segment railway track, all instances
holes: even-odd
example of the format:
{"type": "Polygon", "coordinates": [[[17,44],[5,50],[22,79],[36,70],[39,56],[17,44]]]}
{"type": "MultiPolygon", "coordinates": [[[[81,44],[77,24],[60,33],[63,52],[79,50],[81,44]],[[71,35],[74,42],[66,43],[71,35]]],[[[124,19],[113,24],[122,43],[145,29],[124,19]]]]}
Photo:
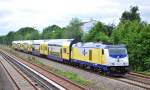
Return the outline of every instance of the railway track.
{"type": "MultiPolygon", "coordinates": [[[[69,87],[66,87],[59,84],[55,86],[61,87],[60,86],[62,87],[60,88],[56,88],[56,87],[53,89],[50,90],[67,90],[65,89],[70,90],[85,90],[85,88],[74,83],[69,80],[59,76],[41,67],[37,65],[30,62],[25,61],[24,60],[22,64],[28,63],[32,64],[31,67],[32,65],[41,69],[48,73],[52,74],[53,76],[51,77],[55,76],[58,77],[63,81],[58,80],[62,83],[63,83],[69,87]]],[[[6,55],[8,54],[5,52],[0,51],[0,53],[4,56],[6,56],[4,57],[8,59],[12,59],[14,60],[10,60],[12,61],[10,62],[15,61],[15,64],[17,62],[18,64],[19,61],[14,59],[17,59],[16,58],[10,55],[6,55]]],[[[47,88],[47,90],[49,90],[51,89],[47,87],[51,86],[50,87],[53,85],[47,85],[48,86],[41,85],[47,88]]],[[[47,75],[46,77],[48,77],[47,75]]],[[[44,79],[43,81],[45,81],[44,79]]],[[[53,79],[52,81],[54,81],[53,79]]],[[[45,83],[47,84],[47,82],[45,83]]]]}
{"type": "Polygon", "coordinates": [[[130,72],[132,73],[129,73],[124,76],[120,78],[112,78],[117,80],[123,82],[136,86],[140,87],[147,90],[150,90],[150,78],[147,76],[145,76],[141,74],[134,73],[130,72]]]}
{"type": "MultiPolygon", "coordinates": [[[[87,68],[87,69],[75,66],[70,66],[72,65],[64,64],[78,69],[86,70],[85,71],[96,74],[104,76],[108,78],[109,78],[119,81],[129,84],[135,86],[148,90],[150,90],[150,77],[145,75],[134,73],[133,72],[129,73],[124,76],[120,77],[122,78],[117,77],[105,76],[103,73],[99,72],[92,71],[87,68]]],[[[44,57],[39,57],[41,58],[42,58],[44,57]]],[[[38,57],[40,56],[36,56],[38,57]]]]}
{"type": "MultiPolygon", "coordinates": [[[[130,73],[126,75],[125,76],[120,78],[112,77],[107,77],[113,79],[114,79],[118,81],[124,82],[125,83],[135,86],[148,90],[150,90],[150,78],[147,76],[135,73],[130,73]]],[[[39,67],[41,68],[43,68],[35,64],[34,65],[39,67]]],[[[76,68],[80,69],[81,68],[75,67],[76,68]]],[[[27,62],[30,63],[32,62],[27,62]]],[[[95,74],[97,74],[96,72],[95,74]]]]}
{"type": "Polygon", "coordinates": [[[4,58],[3,59],[0,55],[1,58],[0,63],[6,72],[7,74],[10,78],[14,87],[12,87],[16,90],[30,89],[31,90],[38,90],[39,88],[35,86],[35,84],[30,80],[21,72],[11,63],[9,62],[4,58]]]}
{"type": "Polygon", "coordinates": [[[128,74],[141,77],[145,78],[150,79],[150,76],[137,73],[131,72],[128,74]]]}
{"type": "Polygon", "coordinates": [[[137,81],[138,82],[139,82],[150,85],[150,78],[146,76],[142,75],[142,76],[136,73],[132,74],[132,72],[128,74],[124,77],[126,78],[137,81]]]}
{"type": "MultiPolygon", "coordinates": [[[[32,84],[31,81],[30,81],[17,70],[14,66],[14,65],[26,74],[28,75],[26,76],[28,76],[34,80],[40,85],[42,86],[44,90],[67,90],[62,86],[61,86],[50,80],[46,77],[32,69],[24,64],[18,61],[13,58],[12,58],[6,54],[0,51],[1,56],[6,60],[3,60],[10,64],[13,68],[15,68],[15,69],[25,80],[22,81],[26,81],[31,84],[30,85],[30,86],[25,87],[27,88],[32,86],[34,88],[29,89],[31,88],[27,89],[23,89],[25,88],[21,86],[23,85],[16,84],[18,83],[13,79],[11,75],[9,74],[11,78],[18,90],[40,90],[39,88],[35,87],[36,86],[32,84]]],[[[6,68],[4,69],[7,69],[7,67],[5,67],[7,65],[3,66],[6,68]]]]}

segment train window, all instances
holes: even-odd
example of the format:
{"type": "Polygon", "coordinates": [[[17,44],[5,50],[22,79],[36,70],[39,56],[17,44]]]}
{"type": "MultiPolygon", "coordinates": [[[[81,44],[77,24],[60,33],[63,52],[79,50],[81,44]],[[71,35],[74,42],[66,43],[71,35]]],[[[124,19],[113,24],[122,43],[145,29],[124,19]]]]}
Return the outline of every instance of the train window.
{"type": "Polygon", "coordinates": [[[63,48],[63,52],[66,53],[66,48],[63,48]]]}
{"type": "Polygon", "coordinates": [[[102,49],[102,55],[104,55],[104,49],[102,49]]]}
{"type": "Polygon", "coordinates": [[[89,50],[89,60],[92,61],[92,50],[89,50]]]}

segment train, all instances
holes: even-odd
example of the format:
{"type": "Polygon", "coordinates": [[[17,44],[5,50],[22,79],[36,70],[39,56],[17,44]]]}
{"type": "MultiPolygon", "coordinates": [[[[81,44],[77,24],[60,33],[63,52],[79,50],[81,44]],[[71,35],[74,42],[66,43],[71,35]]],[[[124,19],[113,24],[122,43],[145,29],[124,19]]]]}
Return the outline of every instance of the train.
{"type": "Polygon", "coordinates": [[[85,68],[90,68],[88,69],[99,71],[108,75],[124,75],[129,72],[129,61],[128,57],[127,50],[126,46],[122,44],[118,45],[111,44],[107,44],[100,42],[85,42],[87,43],[79,42],[74,39],[51,39],[49,40],[27,40],[13,41],[12,43],[12,47],[16,50],[22,51],[28,53],[39,56],[44,56],[49,59],[57,61],[61,63],[71,63],[71,65],[76,66],[84,67],[85,68]]]}

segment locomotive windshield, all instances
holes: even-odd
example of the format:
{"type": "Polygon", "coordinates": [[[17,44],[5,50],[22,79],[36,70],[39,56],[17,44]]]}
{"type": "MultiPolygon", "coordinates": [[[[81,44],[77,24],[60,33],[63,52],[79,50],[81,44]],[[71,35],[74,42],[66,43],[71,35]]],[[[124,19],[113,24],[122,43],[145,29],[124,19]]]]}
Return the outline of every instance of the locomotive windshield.
{"type": "Polygon", "coordinates": [[[126,49],[124,48],[109,48],[109,55],[126,55],[127,53],[126,49]]]}

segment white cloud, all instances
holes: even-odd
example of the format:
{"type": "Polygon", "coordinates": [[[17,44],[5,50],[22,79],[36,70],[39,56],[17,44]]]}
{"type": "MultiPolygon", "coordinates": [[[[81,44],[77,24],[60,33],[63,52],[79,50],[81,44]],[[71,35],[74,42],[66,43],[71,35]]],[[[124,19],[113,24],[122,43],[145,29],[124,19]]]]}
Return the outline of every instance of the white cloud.
{"type": "Polygon", "coordinates": [[[131,5],[137,5],[139,6],[141,15],[143,20],[150,21],[149,17],[148,19],[149,14],[150,8],[149,9],[150,4],[148,0],[142,0],[142,2],[139,0],[0,0],[0,28],[1,32],[0,35],[7,34],[10,30],[15,31],[22,27],[29,26],[34,27],[40,30],[49,25],[56,24],[60,26],[66,26],[73,17],[77,17],[83,20],[83,21],[89,19],[93,18],[94,19],[99,20],[108,24],[111,23],[118,23],[119,19],[121,15],[124,10],[129,10],[131,5]]]}

